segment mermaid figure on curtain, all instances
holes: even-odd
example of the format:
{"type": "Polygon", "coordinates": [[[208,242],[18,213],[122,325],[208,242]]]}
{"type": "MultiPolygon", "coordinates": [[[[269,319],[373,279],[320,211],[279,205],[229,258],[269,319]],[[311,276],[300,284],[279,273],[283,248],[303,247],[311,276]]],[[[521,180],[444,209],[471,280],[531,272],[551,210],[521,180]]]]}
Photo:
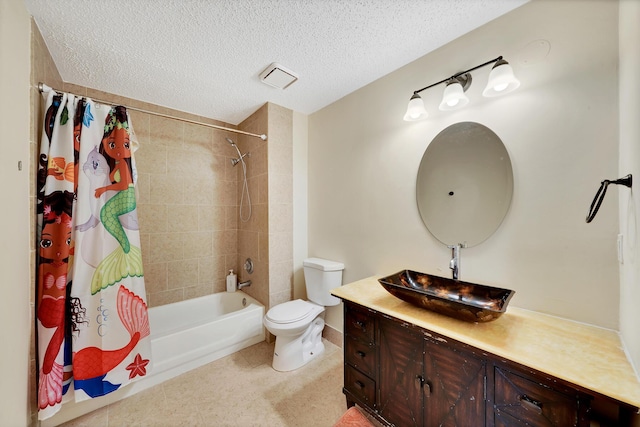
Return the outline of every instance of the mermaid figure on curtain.
{"type": "MultiPolygon", "coordinates": [[[[82,115],[84,106],[82,102],[75,104],[73,97],[54,95],[45,114],[37,179],[38,193],[38,267],[36,311],[39,339],[38,348],[39,352],[38,405],[40,409],[57,408],[69,388],[72,379],[71,344],[72,333],[77,332],[79,323],[86,323],[85,316],[86,311],[82,306],[79,299],[69,297],[72,284],[71,270],[74,249],[72,215],[76,183],[76,162],[80,145],[58,146],[58,139],[69,133],[69,126],[73,124],[71,114],[82,115]],[[54,136],[54,127],[59,130],[54,136]]],[[[80,128],[74,126],[73,131],[79,138],[80,128]]]]}
{"type": "Polygon", "coordinates": [[[37,311],[37,318],[43,327],[53,331],[45,351],[42,363],[40,367],[39,388],[39,407],[43,409],[61,402],[63,393],[63,381],[68,388],[71,372],[63,372],[63,368],[66,364],[61,350],[65,337],[65,324],[68,265],[72,250],[71,246],[72,242],[71,207],[73,193],[57,191],[47,196],[43,205],[43,226],[39,243],[39,254],[40,258],[39,271],[37,311]]]}
{"type": "Polygon", "coordinates": [[[126,109],[120,106],[113,108],[107,116],[100,151],[109,162],[111,171],[109,176],[111,184],[95,189],[95,197],[97,198],[110,189],[118,192],[106,202],[100,213],[100,219],[104,227],[118,242],[120,246],[99,264],[92,279],[91,288],[92,295],[128,276],[135,277],[143,277],[142,260],[140,249],[130,244],[119,217],[135,210],[136,206],[136,200],[131,163],[131,150],[126,109]]]}
{"type": "MultiPolygon", "coordinates": [[[[111,343],[121,343],[113,350],[92,345],[81,348],[73,354],[73,372],[75,388],[83,390],[89,397],[96,397],[115,391],[122,385],[120,381],[108,380],[107,375],[121,364],[135,349],[139,342],[150,334],[148,314],[145,301],[126,286],[124,278],[143,278],[142,259],[140,249],[131,243],[124,229],[123,224],[129,229],[137,229],[136,201],[129,130],[126,108],[114,106],[107,115],[99,150],[93,148],[88,154],[83,168],[94,199],[106,199],[100,210],[100,222],[104,228],[117,242],[118,246],[98,264],[92,276],[90,292],[93,297],[108,298],[104,293],[110,287],[119,283],[115,303],[119,320],[128,333],[128,340],[113,337],[111,343]],[[108,173],[108,179],[100,178],[108,173]],[[103,185],[94,186],[98,182],[103,185]]],[[[149,361],[137,353],[133,361],[124,367],[129,373],[129,379],[146,375],[146,367],[149,361]]],[[[88,202],[90,219],[76,228],[81,232],[97,227],[93,214],[100,206],[88,202]]],[[[93,332],[102,337],[99,327],[93,332]]]]}

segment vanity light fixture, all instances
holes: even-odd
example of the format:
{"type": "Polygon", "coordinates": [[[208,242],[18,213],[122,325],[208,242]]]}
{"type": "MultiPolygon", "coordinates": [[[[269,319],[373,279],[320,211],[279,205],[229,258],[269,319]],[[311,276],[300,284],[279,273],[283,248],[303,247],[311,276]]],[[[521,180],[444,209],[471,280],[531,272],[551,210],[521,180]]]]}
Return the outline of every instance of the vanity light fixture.
{"type": "Polygon", "coordinates": [[[404,116],[404,121],[417,121],[427,118],[428,114],[424,106],[424,103],[419,93],[425,90],[443,83],[447,83],[439,109],[445,111],[457,109],[463,107],[469,103],[469,99],[464,93],[469,87],[472,81],[472,77],[470,72],[490,64],[494,64],[489,76],[487,85],[483,92],[484,97],[493,97],[502,95],[510,92],[518,88],[520,84],[519,80],[514,76],[512,68],[509,63],[500,56],[496,58],[440,81],[415,91],[411,97],[407,110],[404,116]]]}

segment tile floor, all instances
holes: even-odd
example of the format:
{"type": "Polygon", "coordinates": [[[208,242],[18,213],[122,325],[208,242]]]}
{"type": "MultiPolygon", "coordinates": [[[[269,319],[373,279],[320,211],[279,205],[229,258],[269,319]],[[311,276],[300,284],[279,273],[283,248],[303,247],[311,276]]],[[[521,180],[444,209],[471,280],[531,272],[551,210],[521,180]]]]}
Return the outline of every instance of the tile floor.
{"type": "Polygon", "coordinates": [[[270,367],[274,344],[260,343],[196,369],[132,396],[64,424],[65,427],[176,426],[213,427],[239,426],[298,427],[331,427],[347,409],[345,398],[342,393],[343,375],[343,360],[342,349],[325,340],[326,349],[324,354],[298,370],[290,372],[277,372],[270,367]]]}

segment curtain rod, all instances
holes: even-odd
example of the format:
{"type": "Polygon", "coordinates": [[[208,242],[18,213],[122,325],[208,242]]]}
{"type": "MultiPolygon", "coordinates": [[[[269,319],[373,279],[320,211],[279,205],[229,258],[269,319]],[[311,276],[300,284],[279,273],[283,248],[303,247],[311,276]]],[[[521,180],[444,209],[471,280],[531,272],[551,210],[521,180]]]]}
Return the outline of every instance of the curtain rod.
{"type": "MultiPolygon", "coordinates": [[[[176,117],[156,112],[133,107],[129,107],[125,106],[127,109],[139,112],[176,120],[193,124],[200,125],[217,129],[245,135],[259,138],[266,142],[267,139],[267,134],[262,134],[260,135],[244,131],[206,123],[188,119],[176,117]]],[[[50,87],[42,82],[38,82],[38,90],[42,93],[47,93],[52,90],[59,93],[64,92],[50,87]]],[[[113,102],[106,101],[93,98],[89,98],[98,103],[111,105],[113,102]]],[[[75,96],[81,96],[73,94],[75,96]]]]}

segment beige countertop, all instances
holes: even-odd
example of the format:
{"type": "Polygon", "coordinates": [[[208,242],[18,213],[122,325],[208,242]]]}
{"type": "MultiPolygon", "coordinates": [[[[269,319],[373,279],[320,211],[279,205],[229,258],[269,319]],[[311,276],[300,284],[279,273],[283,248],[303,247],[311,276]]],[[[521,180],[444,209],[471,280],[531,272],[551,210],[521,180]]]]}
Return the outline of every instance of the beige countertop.
{"type": "Polygon", "coordinates": [[[434,313],[407,303],[389,294],[378,282],[378,276],[373,276],[332,290],[333,295],[408,322],[496,355],[527,366],[636,407],[640,408],[640,382],[624,350],[619,334],[615,331],[544,314],[509,306],[506,313],[496,320],[485,323],[469,323],[434,313]]]}

